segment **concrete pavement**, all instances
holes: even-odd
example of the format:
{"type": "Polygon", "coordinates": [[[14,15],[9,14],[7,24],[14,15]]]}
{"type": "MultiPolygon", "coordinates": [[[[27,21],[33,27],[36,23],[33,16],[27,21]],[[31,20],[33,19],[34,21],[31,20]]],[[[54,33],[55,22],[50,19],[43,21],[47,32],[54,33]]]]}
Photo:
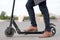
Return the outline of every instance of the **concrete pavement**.
{"type": "MultiPolygon", "coordinates": [[[[12,37],[6,37],[4,33],[5,29],[9,26],[9,22],[6,21],[2,22],[4,21],[0,22],[0,40],[60,40],[60,22],[56,20],[52,20],[50,21],[56,25],[56,27],[55,27],[57,32],[56,32],[55,36],[47,38],[39,38],[39,34],[33,34],[29,35],[31,34],[26,35],[22,34],[18,35],[16,32],[15,35],[12,37]]],[[[31,25],[30,22],[31,21],[26,21],[19,23],[18,21],[17,23],[19,27],[22,31],[27,27],[31,25]]],[[[37,20],[38,29],[39,31],[43,31],[45,27],[44,26],[44,22],[38,22],[37,20]]]]}

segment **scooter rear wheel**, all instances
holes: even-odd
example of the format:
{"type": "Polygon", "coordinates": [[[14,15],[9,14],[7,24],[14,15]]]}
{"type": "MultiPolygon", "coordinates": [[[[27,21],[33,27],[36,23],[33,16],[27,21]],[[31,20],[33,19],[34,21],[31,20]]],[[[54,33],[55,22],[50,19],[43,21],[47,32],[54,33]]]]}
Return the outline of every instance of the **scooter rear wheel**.
{"type": "Polygon", "coordinates": [[[56,29],[53,27],[51,27],[52,36],[54,36],[56,33],[56,29]]]}

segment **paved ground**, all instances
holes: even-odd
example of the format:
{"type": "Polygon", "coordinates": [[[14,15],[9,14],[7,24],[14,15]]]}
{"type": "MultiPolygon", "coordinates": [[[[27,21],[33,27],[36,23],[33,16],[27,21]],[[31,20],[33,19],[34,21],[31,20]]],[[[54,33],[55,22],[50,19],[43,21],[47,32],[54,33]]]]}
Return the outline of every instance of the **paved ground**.
{"type": "MultiPolygon", "coordinates": [[[[37,34],[30,34],[32,35],[28,34],[30,35],[23,35],[25,34],[18,35],[16,32],[15,35],[12,37],[6,37],[4,33],[5,29],[9,26],[9,22],[5,21],[4,22],[0,22],[0,40],[60,40],[60,22],[56,20],[55,20],[50,21],[55,24],[56,24],[56,28],[55,26],[57,32],[55,36],[47,38],[39,38],[39,35],[37,34]]],[[[22,23],[17,22],[18,25],[21,30],[25,29],[27,26],[30,26],[30,22],[28,21],[24,21],[26,22],[20,22],[22,23]]],[[[37,22],[38,28],[39,32],[40,31],[44,30],[45,26],[44,28],[44,23],[42,22],[37,22]]]]}

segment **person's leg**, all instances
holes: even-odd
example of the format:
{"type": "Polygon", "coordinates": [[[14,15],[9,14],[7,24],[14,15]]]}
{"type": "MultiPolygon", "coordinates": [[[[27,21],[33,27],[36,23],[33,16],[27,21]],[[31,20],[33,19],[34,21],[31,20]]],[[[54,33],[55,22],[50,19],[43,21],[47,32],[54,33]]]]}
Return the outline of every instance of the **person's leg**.
{"type": "Polygon", "coordinates": [[[35,16],[33,7],[34,5],[34,1],[32,0],[28,0],[27,4],[26,5],[27,10],[31,21],[32,26],[37,26],[35,19],[35,16]]]}
{"type": "Polygon", "coordinates": [[[39,7],[40,9],[44,19],[45,25],[45,30],[50,31],[50,22],[49,13],[46,5],[46,1],[45,1],[41,3],[40,2],[39,7]]]}
{"type": "Polygon", "coordinates": [[[28,30],[32,30],[35,26],[36,29],[37,25],[35,20],[35,16],[33,6],[35,5],[33,0],[28,0],[27,5],[26,3],[26,8],[28,12],[31,22],[31,27],[28,28],[28,30]]]}
{"type": "Polygon", "coordinates": [[[50,36],[51,33],[50,28],[50,22],[49,13],[46,5],[46,1],[45,1],[41,3],[40,2],[39,7],[40,9],[44,19],[45,25],[45,32],[41,35],[44,35],[40,37],[46,37],[50,36]]]}

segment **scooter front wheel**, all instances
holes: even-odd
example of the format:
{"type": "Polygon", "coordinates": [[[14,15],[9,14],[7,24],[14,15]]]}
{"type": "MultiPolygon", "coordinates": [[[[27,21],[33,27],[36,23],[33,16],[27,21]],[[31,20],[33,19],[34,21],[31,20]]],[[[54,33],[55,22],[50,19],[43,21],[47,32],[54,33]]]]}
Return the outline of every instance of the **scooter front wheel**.
{"type": "Polygon", "coordinates": [[[5,31],[5,35],[8,37],[12,37],[14,34],[15,30],[11,27],[7,27],[7,29],[5,31]]]}

